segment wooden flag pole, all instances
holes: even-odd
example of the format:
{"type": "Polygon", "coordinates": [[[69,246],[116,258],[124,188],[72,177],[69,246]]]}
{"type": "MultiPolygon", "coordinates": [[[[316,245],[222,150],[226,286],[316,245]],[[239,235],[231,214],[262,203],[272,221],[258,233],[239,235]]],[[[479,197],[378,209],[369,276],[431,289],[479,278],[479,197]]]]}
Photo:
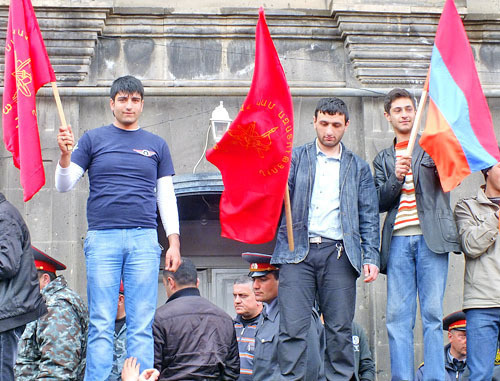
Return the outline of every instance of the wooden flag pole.
{"type": "Polygon", "coordinates": [[[429,71],[427,76],[421,96],[417,111],[413,125],[406,153],[410,157],[413,151],[416,139],[419,129],[420,122],[426,102],[428,93],[429,71]]]}
{"type": "Polygon", "coordinates": [[[289,249],[292,253],[294,250],[294,242],[292,224],[292,219],[291,208],[289,190],[288,184],[286,184],[285,194],[284,198],[285,204],[285,212],[286,218],[287,232],[289,247],[289,249]]]}
{"type": "MultiPolygon", "coordinates": [[[[62,126],[67,129],[67,124],[59,94],[56,82],[51,82],[52,87],[55,100],[57,106],[58,112],[62,126]]],[[[72,145],[66,145],[66,147],[68,151],[72,151],[73,147],[72,145]]]]}

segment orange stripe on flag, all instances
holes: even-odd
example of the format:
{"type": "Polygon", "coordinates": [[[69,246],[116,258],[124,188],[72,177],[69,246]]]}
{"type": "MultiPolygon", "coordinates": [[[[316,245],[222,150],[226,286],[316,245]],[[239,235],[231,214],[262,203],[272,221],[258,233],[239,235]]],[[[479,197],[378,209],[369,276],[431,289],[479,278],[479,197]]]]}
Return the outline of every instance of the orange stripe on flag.
{"type": "Polygon", "coordinates": [[[420,144],[433,159],[436,164],[442,187],[445,192],[449,192],[459,184],[461,180],[471,173],[469,166],[462,148],[454,133],[440,111],[435,104],[430,98],[427,120],[425,129],[425,133],[420,140],[420,144]]]}

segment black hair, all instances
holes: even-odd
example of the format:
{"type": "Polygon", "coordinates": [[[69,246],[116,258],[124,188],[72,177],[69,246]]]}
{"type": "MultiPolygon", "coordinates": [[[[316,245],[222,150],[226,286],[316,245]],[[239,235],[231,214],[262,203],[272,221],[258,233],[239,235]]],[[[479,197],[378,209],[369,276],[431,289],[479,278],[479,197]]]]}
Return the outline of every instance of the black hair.
{"type": "Polygon", "coordinates": [[[123,76],[116,79],[113,81],[110,91],[110,96],[113,101],[118,93],[123,93],[130,94],[139,93],[142,100],[144,97],[144,89],[142,84],[140,80],[132,76],[128,75],[127,76],[123,76]]]}
{"type": "Polygon", "coordinates": [[[163,276],[166,280],[169,276],[170,277],[175,280],[178,286],[182,286],[195,285],[197,284],[197,273],[196,268],[192,261],[188,258],[184,258],[176,272],[172,272],[167,270],[163,270],[163,276]]]}
{"type": "Polygon", "coordinates": [[[57,277],[55,273],[44,270],[37,270],[38,279],[40,279],[43,275],[44,274],[48,274],[51,282],[52,281],[56,279],[56,277],[57,277]]]}
{"type": "Polygon", "coordinates": [[[406,90],[401,88],[394,88],[385,96],[384,101],[384,111],[388,114],[390,114],[390,110],[392,105],[392,102],[400,98],[407,98],[411,99],[413,105],[416,110],[416,101],[414,97],[406,90]]]}
{"type": "Polygon", "coordinates": [[[486,181],[488,176],[488,171],[493,167],[491,166],[489,167],[481,170],[481,171],[484,177],[485,182],[486,181]]]}
{"type": "MultiPolygon", "coordinates": [[[[485,182],[487,179],[489,170],[494,166],[490,166],[490,167],[485,168],[481,170],[482,173],[484,177],[485,182]]],[[[500,150],[500,145],[498,145],[498,149],[500,150]]]]}
{"type": "Polygon", "coordinates": [[[322,112],[324,114],[334,115],[337,114],[344,115],[346,124],[349,120],[349,116],[347,107],[343,100],[333,97],[329,98],[321,98],[318,102],[316,107],[314,116],[317,118],[319,112],[322,112]]]}
{"type": "Polygon", "coordinates": [[[274,276],[276,280],[279,280],[279,270],[274,270],[269,272],[274,276]]]}

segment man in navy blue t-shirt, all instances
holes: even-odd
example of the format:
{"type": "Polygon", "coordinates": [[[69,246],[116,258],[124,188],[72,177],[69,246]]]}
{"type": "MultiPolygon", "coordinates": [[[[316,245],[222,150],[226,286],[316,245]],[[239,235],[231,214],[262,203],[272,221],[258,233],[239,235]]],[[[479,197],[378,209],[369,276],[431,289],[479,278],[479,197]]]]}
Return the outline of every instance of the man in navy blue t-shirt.
{"type": "Polygon", "coordinates": [[[169,149],[165,141],[158,136],[139,128],[138,121],[143,109],[143,86],[139,80],[131,76],[117,78],[113,83],[110,92],[110,105],[114,118],[112,124],[88,131],[80,139],[72,151],[67,148],[75,144],[71,128],[60,128],[58,143],[61,153],[56,172],[56,188],[62,192],[70,190],[82,176],[88,170],[90,189],[87,205],[88,230],[84,245],[87,274],[87,287],[90,321],[85,379],[92,380],[107,380],[112,368],[113,358],[113,337],[118,291],[123,277],[125,295],[126,321],[128,331],[127,342],[127,357],[135,356],[143,369],[153,368],[153,347],[152,326],[157,300],[157,283],[161,250],[157,236],[156,210],[157,206],[168,237],[169,247],[166,254],[165,268],[174,272],[180,263],[179,225],[177,207],[172,178],[174,171],[169,149]]]}

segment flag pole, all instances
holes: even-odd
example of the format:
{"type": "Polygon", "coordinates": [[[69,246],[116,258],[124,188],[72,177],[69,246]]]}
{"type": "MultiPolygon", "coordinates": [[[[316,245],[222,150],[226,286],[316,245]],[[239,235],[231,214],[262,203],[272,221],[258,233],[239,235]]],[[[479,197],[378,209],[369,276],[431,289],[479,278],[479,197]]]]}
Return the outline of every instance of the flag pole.
{"type": "MultiPolygon", "coordinates": [[[[53,92],[58,111],[58,112],[62,126],[66,129],[67,128],[67,124],[59,94],[59,93],[56,82],[51,82],[53,92]]],[[[72,145],[68,144],[66,147],[68,151],[72,151],[73,147],[72,145]]]]}
{"type": "Polygon", "coordinates": [[[413,151],[416,139],[419,129],[420,122],[427,99],[429,82],[430,67],[429,69],[419,103],[417,111],[413,125],[409,141],[407,148],[406,154],[411,156],[413,151]]]}
{"type": "Polygon", "coordinates": [[[292,224],[292,218],[290,201],[290,197],[288,184],[286,184],[285,195],[284,199],[285,203],[285,212],[287,229],[287,233],[289,246],[289,249],[292,253],[294,250],[294,242],[292,224]]]}

